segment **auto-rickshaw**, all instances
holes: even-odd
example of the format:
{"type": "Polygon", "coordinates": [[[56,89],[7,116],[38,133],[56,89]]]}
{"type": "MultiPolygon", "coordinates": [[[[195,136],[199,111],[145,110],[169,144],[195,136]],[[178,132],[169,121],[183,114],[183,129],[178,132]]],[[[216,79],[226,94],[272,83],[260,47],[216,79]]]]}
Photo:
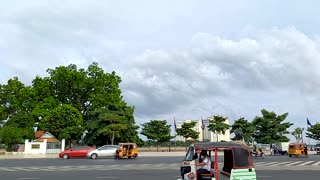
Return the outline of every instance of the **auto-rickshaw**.
{"type": "Polygon", "coordinates": [[[118,146],[119,146],[117,150],[116,151],[116,158],[120,158],[127,157],[129,159],[133,158],[137,158],[138,156],[138,151],[136,143],[119,143],[118,146]]]}
{"type": "Polygon", "coordinates": [[[251,180],[256,180],[256,173],[253,162],[252,157],[250,153],[250,149],[244,144],[236,142],[208,142],[206,143],[199,143],[191,144],[186,154],[185,158],[180,167],[181,177],[179,180],[198,180],[197,173],[197,169],[198,169],[196,161],[199,161],[198,153],[205,149],[208,153],[211,160],[211,170],[209,174],[201,174],[201,179],[220,180],[238,180],[242,179],[251,180]],[[223,155],[222,169],[219,166],[219,162],[218,153],[223,155]]]}
{"type": "Polygon", "coordinates": [[[303,143],[291,143],[289,144],[288,153],[289,157],[295,156],[296,157],[297,157],[301,156],[308,157],[308,153],[307,144],[303,143]]]}

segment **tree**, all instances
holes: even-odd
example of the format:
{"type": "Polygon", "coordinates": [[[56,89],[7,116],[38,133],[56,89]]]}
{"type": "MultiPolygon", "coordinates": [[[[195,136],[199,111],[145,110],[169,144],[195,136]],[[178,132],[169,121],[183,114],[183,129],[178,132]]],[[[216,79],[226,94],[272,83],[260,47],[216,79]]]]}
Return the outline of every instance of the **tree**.
{"type": "Polygon", "coordinates": [[[32,114],[28,113],[21,112],[21,113],[13,115],[9,119],[5,124],[5,126],[7,126],[16,127],[20,129],[22,134],[22,139],[33,139],[35,138],[34,127],[35,124],[34,124],[36,117],[35,118],[32,114]]]}
{"type": "MultiPolygon", "coordinates": [[[[167,125],[167,121],[165,120],[152,120],[149,122],[143,123],[142,126],[141,134],[145,136],[150,140],[153,140],[158,142],[156,143],[164,142],[168,142],[173,138],[170,134],[171,131],[170,126],[171,125],[167,125]]],[[[160,146],[157,146],[157,150],[158,152],[158,147],[160,146]]]]}
{"type": "Polygon", "coordinates": [[[51,114],[43,119],[40,126],[41,128],[42,129],[49,132],[59,139],[66,139],[66,141],[70,143],[69,144],[71,147],[71,143],[79,141],[84,132],[84,126],[82,116],[80,112],[75,108],[70,105],[64,104],[59,106],[52,110],[51,114]]]}
{"type": "Polygon", "coordinates": [[[107,105],[115,103],[119,103],[122,99],[121,92],[119,86],[121,79],[115,72],[109,73],[105,73],[102,68],[101,69],[95,61],[90,65],[89,65],[87,70],[83,69],[78,69],[76,65],[72,64],[68,66],[61,66],[54,69],[48,69],[47,71],[50,75],[49,80],[53,90],[53,96],[58,100],[60,104],[70,104],[81,112],[85,121],[89,120],[88,117],[88,113],[91,109],[93,111],[102,107],[106,107],[107,105]]]}
{"type": "Polygon", "coordinates": [[[316,140],[318,140],[319,142],[320,138],[320,123],[317,123],[307,129],[308,132],[306,133],[306,137],[316,140]]]}
{"type": "Polygon", "coordinates": [[[242,117],[235,121],[233,125],[231,125],[231,129],[230,131],[231,133],[235,133],[235,137],[234,140],[243,140],[248,143],[248,142],[252,142],[252,139],[253,133],[255,130],[255,128],[253,124],[249,122],[245,119],[242,117]]]}
{"type": "Polygon", "coordinates": [[[23,83],[19,81],[18,77],[14,77],[13,79],[9,79],[6,85],[1,85],[0,88],[0,110],[1,110],[0,114],[2,119],[6,119],[22,110],[21,105],[24,104],[24,99],[20,96],[24,94],[20,92],[25,88],[25,87],[23,83]]]}
{"type": "Polygon", "coordinates": [[[191,129],[194,128],[196,126],[197,122],[196,121],[193,121],[189,122],[184,122],[181,126],[181,128],[177,128],[176,131],[177,135],[184,137],[186,141],[188,138],[197,139],[198,139],[200,133],[195,131],[195,130],[191,129]]]}
{"type": "Polygon", "coordinates": [[[227,117],[219,116],[212,116],[214,117],[210,117],[209,120],[208,130],[213,132],[217,134],[217,141],[219,141],[218,136],[220,134],[225,134],[225,132],[230,126],[224,122],[227,120],[227,117]]]}
{"type": "Polygon", "coordinates": [[[119,114],[107,112],[100,115],[101,120],[106,122],[109,125],[107,125],[98,131],[99,134],[102,134],[107,136],[110,137],[111,143],[113,146],[114,142],[114,138],[116,137],[121,137],[120,130],[126,129],[127,127],[124,123],[123,125],[124,120],[121,118],[124,118],[118,115],[119,114]]]}
{"type": "Polygon", "coordinates": [[[8,151],[12,151],[13,149],[13,145],[20,143],[23,143],[23,133],[21,129],[17,127],[13,126],[4,126],[0,131],[0,136],[1,142],[5,144],[6,146],[6,150],[8,151]]]}
{"type": "Polygon", "coordinates": [[[256,116],[252,122],[252,123],[256,128],[256,130],[253,135],[254,138],[257,143],[270,144],[278,142],[288,142],[289,138],[284,135],[289,134],[288,128],[294,124],[292,123],[288,122],[284,122],[287,116],[288,116],[288,112],[278,116],[276,113],[267,111],[268,110],[263,109],[261,110],[262,116],[263,117],[260,117],[256,116]]]}
{"type": "Polygon", "coordinates": [[[139,146],[143,145],[143,141],[139,138],[137,129],[139,128],[135,123],[133,115],[134,108],[129,106],[124,102],[119,103],[111,104],[103,108],[98,109],[94,111],[90,111],[88,116],[90,120],[87,121],[87,132],[85,136],[85,140],[88,144],[99,145],[103,145],[108,143],[108,139],[112,139],[113,134],[110,130],[112,127],[114,130],[114,143],[125,142],[135,142],[139,146]],[[105,117],[107,116],[112,116],[112,121],[105,117]]]}
{"type": "Polygon", "coordinates": [[[292,135],[295,137],[296,141],[296,142],[300,142],[301,139],[302,141],[302,135],[304,128],[297,127],[299,128],[295,128],[293,132],[291,132],[291,136],[292,135]]]}

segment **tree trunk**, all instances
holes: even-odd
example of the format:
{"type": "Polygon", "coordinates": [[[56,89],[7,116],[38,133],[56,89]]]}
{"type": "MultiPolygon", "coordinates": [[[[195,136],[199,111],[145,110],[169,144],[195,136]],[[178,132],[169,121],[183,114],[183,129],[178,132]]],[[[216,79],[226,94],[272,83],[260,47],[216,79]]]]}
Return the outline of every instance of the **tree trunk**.
{"type": "Polygon", "coordinates": [[[111,138],[111,144],[114,145],[114,131],[111,138]]]}

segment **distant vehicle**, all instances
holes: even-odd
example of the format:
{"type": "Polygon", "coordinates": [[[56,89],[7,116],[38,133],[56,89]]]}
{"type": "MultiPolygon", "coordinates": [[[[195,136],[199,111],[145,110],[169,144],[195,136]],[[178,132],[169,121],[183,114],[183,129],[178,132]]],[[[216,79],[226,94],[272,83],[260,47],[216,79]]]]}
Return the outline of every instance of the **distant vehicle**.
{"type": "Polygon", "coordinates": [[[114,145],[105,145],[101,147],[92,151],[88,152],[86,156],[89,158],[93,159],[97,159],[98,157],[101,158],[112,157],[114,158],[118,155],[116,154],[117,148],[120,146],[114,145]]]}
{"type": "Polygon", "coordinates": [[[95,150],[95,148],[90,146],[77,146],[75,147],[74,147],[70,149],[63,151],[60,153],[59,152],[59,157],[64,159],[75,158],[82,158],[80,157],[84,158],[86,157],[88,152],[95,150]]]}
{"type": "Polygon", "coordinates": [[[290,142],[277,142],[279,143],[275,143],[274,148],[274,155],[278,154],[283,155],[288,155],[289,143],[290,142]]]}
{"type": "Polygon", "coordinates": [[[316,151],[316,154],[319,155],[320,155],[320,143],[317,143],[314,148],[314,151],[316,151]]]}
{"type": "Polygon", "coordinates": [[[129,159],[133,158],[137,158],[138,156],[138,151],[137,144],[135,143],[119,143],[118,146],[119,146],[117,150],[116,151],[116,158],[121,158],[125,157],[129,159]]]}
{"type": "Polygon", "coordinates": [[[296,157],[302,156],[304,157],[308,157],[308,153],[307,144],[303,143],[291,143],[290,142],[289,147],[288,153],[289,157],[295,156],[296,157]]]}

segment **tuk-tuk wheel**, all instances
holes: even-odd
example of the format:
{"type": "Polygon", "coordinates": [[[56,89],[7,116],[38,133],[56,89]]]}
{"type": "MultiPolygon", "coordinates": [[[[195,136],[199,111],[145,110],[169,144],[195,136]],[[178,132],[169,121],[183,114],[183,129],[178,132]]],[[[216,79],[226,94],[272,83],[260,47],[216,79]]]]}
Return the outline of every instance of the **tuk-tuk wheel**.
{"type": "Polygon", "coordinates": [[[131,159],[131,156],[128,156],[128,159],[131,159]]]}
{"type": "Polygon", "coordinates": [[[291,153],[289,156],[290,157],[292,157],[291,153]]]}
{"type": "Polygon", "coordinates": [[[137,158],[138,156],[138,154],[134,154],[133,158],[137,158]]]}

